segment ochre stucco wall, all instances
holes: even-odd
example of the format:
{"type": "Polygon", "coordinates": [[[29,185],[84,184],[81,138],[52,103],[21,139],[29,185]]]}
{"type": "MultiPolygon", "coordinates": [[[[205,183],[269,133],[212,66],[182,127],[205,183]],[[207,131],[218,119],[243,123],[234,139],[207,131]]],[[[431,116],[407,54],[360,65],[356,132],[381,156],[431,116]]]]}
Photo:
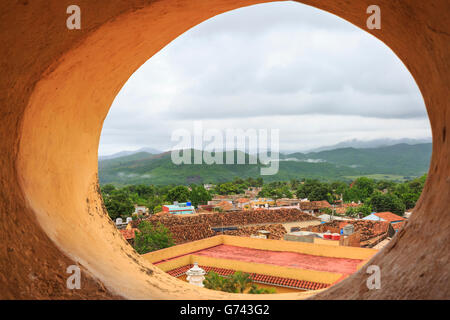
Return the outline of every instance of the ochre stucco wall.
{"type": "MultiPolygon", "coordinates": [[[[97,176],[97,151],[102,124],[115,96],[133,72],[154,54],[183,32],[214,15],[247,5],[263,2],[248,0],[119,0],[76,0],[82,11],[82,30],[66,30],[66,9],[73,1],[20,0],[0,2],[0,118],[0,241],[0,299],[32,298],[118,298],[163,299],[167,298],[220,299],[231,297],[227,294],[191,287],[165,274],[137,254],[118,233],[104,211],[98,191],[97,176]],[[82,288],[74,291],[66,289],[67,265],[78,263],[83,269],[82,288]]],[[[365,268],[330,289],[319,294],[314,298],[338,299],[448,298],[450,287],[448,242],[450,185],[449,98],[450,45],[449,32],[449,2],[445,0],[424,1],[377,0],[382,12],[382,29],[371,32],[385,43],[400,57],[415,79],[425,100],[433,134],[433,152],[428,180],[414,214],[405,228],[370,263],[380,265],[382,272],[382,290],[367,290],[365,268]]],[[[365,11],[371,0],[304,0],[303,2],[331,12],[364,29],[367,16],[365,11]]],[[[301,298],[299,294],[279,294],[277,298],[301,298]]],[[[231,298],[247,298],[244,294],[231,298]]]]}
{"type": "Polygon", "coordinates": [[[358,264],[358,269],[371,257],[378,251],[373,249],[349,247],[335,247],[335,246],[286,241],[282,240],[272,240],[222,235],[217,236],[175,246],[141,255],[144,259],[151,263],[158,262],[157,267],[166,272],[195,262],[204,265],[236,270],[251,273],[256,273],[274,276],[278,276],[282,275],[289,278],[331,284],[342,278],[343,273],[308,269],[295,268],[287,266],[252,262],[242,260],[203,255],[199,255],[198,251],[216,246],[221,244],[262,250],[279,252],[281,251],[302,253],[317,256],[364,260],[358,264]],[[164,262],[160,261],[164,259],[171,259],[164,262]]]}

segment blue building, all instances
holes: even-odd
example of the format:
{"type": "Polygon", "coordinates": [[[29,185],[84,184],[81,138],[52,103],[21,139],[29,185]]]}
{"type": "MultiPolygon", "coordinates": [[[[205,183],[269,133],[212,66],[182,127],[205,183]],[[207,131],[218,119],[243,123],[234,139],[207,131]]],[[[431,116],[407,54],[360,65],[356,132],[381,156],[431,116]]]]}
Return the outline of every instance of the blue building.
{"type": "Polygon", "coordinates": [[[186,202],[188,203],[175,203],[172,205],[163,205],[162,208],[163,212],[165,212],[173,214],[191,214],[195,213],[195,209],[190,202],[186,202]]]}

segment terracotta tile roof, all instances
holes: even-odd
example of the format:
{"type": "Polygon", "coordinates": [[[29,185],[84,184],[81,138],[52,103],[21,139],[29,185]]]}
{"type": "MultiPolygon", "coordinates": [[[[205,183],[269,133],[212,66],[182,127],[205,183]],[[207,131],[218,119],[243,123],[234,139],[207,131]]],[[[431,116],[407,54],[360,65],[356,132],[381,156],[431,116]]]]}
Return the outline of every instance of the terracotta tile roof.
{"type": "Polygon", "coordinates": [[[313,210],[326,208],[330,208],[332,206],[328,203],[329,202],[324,200],[322,201],[316,201],[304,202],[300,202],[300,208],[303,210],[313,210]]]}
{"type": "Polygon", "coordinates": [[[237,202],[240,203],[246,203],[250,201],[250,199],[246,198],[241,198],[237,199],[237,202]]]}
{"type": "Polygon", "coordinates": [[[405,223],[403,220],[402,222],[394,223],[392,223],[392,227],[393,227],[395,231],[399,231],[405,224],[405,223]]]}
{"type": "Polygon", "coordinates": [[[337,207],[335,210],[336,213],[342,215],[346,213],[347,209],[346,207],[337,207]]]}
{"type": "Polygon", "coordinates": [[[224,210],[229,210],[233,209],[233,205],[230,202],[226,201],[222,201],[215,205],[218,207],[222,208],[224,210]]]}
{"type": "Polygon", "coordinates": [[[139,232],[140,231],[136,228],[131,228],[133,229],[120,229],[119,232],[123,235],[126,240],[130,240],[135,238],[135,231],[139,232]]]}
{"type": "Polygon", "coordinates": [[[405,221],[406,219],[402,217],[391,212],[382,212],[378,213],[375,213],[373,214],[389,222],[398,221],[405,221]]]}
{"type": "MultiPolygon", "coordinates": [[[[328,284],[308,281],[274,276],[272,276],[254,273],[249,273],[253,281],[267,284],[288,287],[299,289],[308,290],[316,290],[325,288],[331,285],[328,284]]],[[[199,266],[207,272],[213,271],[222,276],[229,276],[233,275],[236,271],[231,269],[227,269],[207,266],[199,266]]],[[[191,264],[181,267],[167,271],[168,274],[172,276],[177,277],[184,275],[193,265],[191,264]]]]}

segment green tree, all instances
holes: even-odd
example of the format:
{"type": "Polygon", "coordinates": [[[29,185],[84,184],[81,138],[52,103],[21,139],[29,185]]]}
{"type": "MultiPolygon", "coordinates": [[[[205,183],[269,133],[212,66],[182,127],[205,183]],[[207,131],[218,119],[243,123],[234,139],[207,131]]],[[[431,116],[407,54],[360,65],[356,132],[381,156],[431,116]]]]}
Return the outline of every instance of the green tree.
{"type": "Polygon", "coordinates": [[[347,183],[340,181],[335,181],[330,184],[330,186],[334,195],[334,196],[336,199],[340,199],[341,195],[342,195],[349,189],[349,185],[347,183]]]}
{"type": "Polygon", "coordinates": [[[402,216],[407,208],[400,198],[393,194],[384,194],[377,191],[370,199],[369,203],[375,212],[384,212],[388,211],[396,214],[402,216]]]}
{"type": "Polygon", "coordinates": [[[140,254],[144,254],[153,251],[158,250],[169,247],[174,245],[173,237],[169,230],[162,224],[159,222],[155,225],[147,221],[142,221],[138,226],[138,230],[141,232],[135,232],[135,236],[134,247],[136,251],[140,254]]]}
{"type": "Polygon", "coordinates": [[[384,191],[382,190],[388,189],[388,190],[395,186],[395,182],[386,180],[380,180],[376,182],[376,189],[380,191],[384,191]]]}
{"type": "Polygon", "coordinates": [[[419,178],[414,179],[414,180],[399,184],[397,184],[391,189],[393,189],[392,193],[401,199],[407,209],[415,207],[415,205],[419,198],[421,194],[426,179],[426,175],[419,178]]]}
{"type": "Polygon", "coordinates": [[[207,204],[208,201],[212,199],[211,195],[204,187],[200,185],[201,186],[192,185],[191,188],[192,189],[190,193],[190,201],[191,199],[193,205],[196,207],[200,204],[207,204]]]}
{"type": "Polygon", "coordinates": [[[110,195],[115,189],[116,191],[116,187],[114,185],[110,184],[106,184],[101,187],[101,191],[103,195],[110,195]]]}
{"type": "Polygon", "coordinates": [[[370,215],[373,211],[372,212],[372,207],[368,204],[364,204],[364,205],[357,207],[349,207],[346,211],[346,215],[348,216],[355,217],[359,215],[357,214],[362,214],[363,217],[370,215]]]}
{"type": "Polygon", "coordinates": [[[228,278],[223,277],[212,271],[207,273],[207,274],[203,283],[205,288],[227,292],[234,293],[242,293],[246,292],[256,294],[271,293],[275,293],[275,289],[268,289],[258,288],[253,282],[249,274],[241,272],[236,272],[228,278]]]}
{"type": "Polygon", "coordinates": [[[134,209],[134,202],[130,199],[130,195],[123,189],[114,190],[109,194],[107,194],[103,197],[104,203],[109,215],[113,220],[119,217],[125,217],[129,216],[133,213],[134,209]]]}
{"type": "Polygon", "coordinates": [[[226,278],[220,276],[216,273],[217,272],[211,271],[206,274],[205,279],[203,282],[205,288],[211,289],[213,290],[224,291],[228,292],[225,289],[225,282],[226,278]]]}
{"type": "Polygon", "coordinates": [[[258,177],[256,180],[256,187],[262,187],[264,183],[263,184],[263,179],[262,177],[258,177]]]}
{"type": "Polygon", "coordinates": [[[275,294],[276,292],[277,291],[273,288],[262,288],[258,287],[254,284],[252,284],[250,290],[247,292],[250,294],[275,294]]]}
{"type": "Polygon", "coordinates": [[[227,183],[223,183],[216,186],[215,190],[218,194],[223,195],[229,195],[238,194],[244,191],[244,190],[237,185],[236,185],[231,182],[225,182],[227,183]]]}
{"type": "Polygon", "coordinates": [[[292,190],[296,190],[298,189],[300,185],[300,181],[297,179],[291,179],[290,184],[290,186],[292,190]]]}
{"type": "Polygon", "coordinates": [[[330,186],[326,183],[322,183],[317,180],[306,180],[299,188],[296,193],[298,198],[307,198],[311,201],[317,201],[326,200],[330,202],[333,202],[332,194],[332,190],[330,186]]]}
{"type": "Polygon", "coordinates": [[[171,202],[177,201],[180,202],[184,202],[188,201],[190,196],[190,192],[188,188],[185,186],[181,185],[173,188],[168,191],[167,196],[167,200],[171,202]]]}
{"type": "Polygon", "coordinates": [[[146,201],[146,205],[151,213],[154,213],[159,212],[155,210],[163,204],[163,202],[164,202],[162,197],[155,195],[153,196],[152,196],[146,201]]]}

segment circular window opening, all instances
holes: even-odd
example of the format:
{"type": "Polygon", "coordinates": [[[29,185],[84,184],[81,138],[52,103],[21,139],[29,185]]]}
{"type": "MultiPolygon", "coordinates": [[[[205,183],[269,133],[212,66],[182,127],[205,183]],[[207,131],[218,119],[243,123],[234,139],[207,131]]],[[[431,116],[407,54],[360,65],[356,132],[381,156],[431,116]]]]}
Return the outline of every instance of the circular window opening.
{"type": "Polygon", "coordinates": [[[128,81],[117,96],[104,123],[99,150],[99,177],[103,199],[109,214],[124,237],[146,259],[171,275],[192,284],[229,292],[276,293],[307,291],[329,288],[356,271],[394,237],[410,216],[423,188],[431,154],[431,130],[421,95],[411,75],[387,46],[364,31],[335,16],[314,8],[296,3],[286,2],[256,5],[227,12],[201,23],[176,39],[146,62],[128,81]],[[221,278],[244,285],[220,286],[221,278]]]}

